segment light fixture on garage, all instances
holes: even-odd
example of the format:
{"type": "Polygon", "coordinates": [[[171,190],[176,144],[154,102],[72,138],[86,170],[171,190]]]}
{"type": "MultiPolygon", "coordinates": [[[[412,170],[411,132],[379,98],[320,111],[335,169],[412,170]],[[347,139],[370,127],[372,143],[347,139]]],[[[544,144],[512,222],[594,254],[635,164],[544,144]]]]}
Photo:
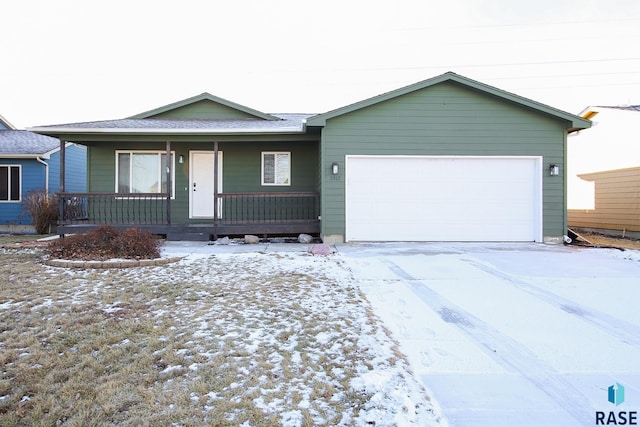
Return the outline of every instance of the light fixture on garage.
{"type": "Polygon", "coordinates": [[[555,176],[559,175],[560,169],[560,168],[558,165],[554,164],[550,164],[549,169],[550,174],[551,176],[555,176]]]}
{"type": "Polygon", "coordinates": [[[339,172],[339,167],[338,163],[335,163],[335,161],[332,165],[332,169],[331,167],[332,173],[333,175],[337,175],[339,172]]]}
{"type": "Polygon", "coordinates": [[[180,164],[183,164],[184,162],[184,157],[183,155],[179,155],[179,156],[178,160],[180,164]]]}

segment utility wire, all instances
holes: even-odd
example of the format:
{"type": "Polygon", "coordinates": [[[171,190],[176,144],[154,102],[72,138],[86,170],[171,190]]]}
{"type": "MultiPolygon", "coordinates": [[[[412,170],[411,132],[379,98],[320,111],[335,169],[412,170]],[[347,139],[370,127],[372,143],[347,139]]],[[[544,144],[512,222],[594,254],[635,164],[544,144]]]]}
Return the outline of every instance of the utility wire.
{"type": "MultiPolygon", "coordinates": [[[[452,68],[468,68],[491,67],[519,66],[540,65],[564,64],[583,63],[617,62],[624,61],[635,61],[640,60],[640,57],[630,57],[628,58],[618,58],[596,59],[567,60],[557,61],[524,62],[516,63],[502,63],[480,64],[462,64],[442,66],[444,65],[408,67],[391,67],[369,68],[368,70],[388,71],[399,70],[409,70],[452,68]]],[[[364,71],[364,69],[362,70],[352,69],[355,71],[364,71]]]]}
{"type": "Polygon", "coordinates": [[[588,20],[547,22],[521,23],[513,24],[467,25],[445,26],[421,27],[398,28],[394,31],[417,31],[432,30],[455,29],[469,29],[492,28],[503,28],[526,27],[552,26],[559,25],[586,24],[620,22],[625,22],[640,21],[640,17],[632,17],[634,18],[618,19],[588,20]]]}

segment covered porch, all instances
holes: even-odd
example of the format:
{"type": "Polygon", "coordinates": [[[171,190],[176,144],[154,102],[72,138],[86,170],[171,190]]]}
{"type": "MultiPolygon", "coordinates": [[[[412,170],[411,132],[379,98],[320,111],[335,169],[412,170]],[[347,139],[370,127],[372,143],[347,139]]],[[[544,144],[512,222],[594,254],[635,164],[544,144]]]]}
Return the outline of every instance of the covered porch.
{"type": "Polygon", "coordinates": [[[61,155],[58,234],[82,232],[105,225],[121,228],[138,228],[176,240],[208,240],[219,236],[320,234],[320,136],[318,131],[308,132],[305,123],[310,114],[268,114],[207,94],[203,94],[123,119],[38,127],[31,131],[59,138],[61,155]],[[65,180],[65,145],[68,141],[88,147],[87,193],[67,192],[65,180]]]}
{"type": "Polygon", "coordinates": [[[82,233],[96,227],[108,225],[117,228],[138,228],[154,234],[166,236],[167,240],[200,240],[205,241],[215,239],[219,236],[232,236],[250,234],[261,236],[274,235],[291,235],[303,233],[314,235],[320,234],[320,193],[310,192],[243,193],[219,193],[214,196],[214,205],[218,211],[214,219],[188,223],[171,223],[171,198],[164,194],[152,193],[58,193],[60,208],[58,227],[58,234],[82,233]]]}

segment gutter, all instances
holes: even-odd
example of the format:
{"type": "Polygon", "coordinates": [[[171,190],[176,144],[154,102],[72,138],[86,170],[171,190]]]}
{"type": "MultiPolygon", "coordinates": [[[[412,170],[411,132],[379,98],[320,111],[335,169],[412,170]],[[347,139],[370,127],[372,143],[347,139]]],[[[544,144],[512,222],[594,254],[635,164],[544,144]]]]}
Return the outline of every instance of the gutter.
{"type": "Polygon", "coordinates": [[[38,159],[42,158],[42,155],[38,154],[8,154],[0,153],[0,157],[4,158],[25,159],[38,159]]]}
{"type": "Polygon", "coordinates": [[[48,195],[49,192],[49,167],[48,163],[43,160],[40,156],[38,156],[34,159],[45,166],[45,190],[48,195]]]}
{"type": "Polygon", "coordinates": [[[208,129],[183,129],[161,128],[133,128],[129,129],[125,128],[47,128],[39,127],[29,128],[28,131],[45,135],[82,134],[117,134],[121,135],[134,134],[182,135],[230,135],[263,134],[267,133],[280,134],[304,134],[304,126],[300,127],[278,128],[272,129],[266,128],[248,128],[208,129]]]}

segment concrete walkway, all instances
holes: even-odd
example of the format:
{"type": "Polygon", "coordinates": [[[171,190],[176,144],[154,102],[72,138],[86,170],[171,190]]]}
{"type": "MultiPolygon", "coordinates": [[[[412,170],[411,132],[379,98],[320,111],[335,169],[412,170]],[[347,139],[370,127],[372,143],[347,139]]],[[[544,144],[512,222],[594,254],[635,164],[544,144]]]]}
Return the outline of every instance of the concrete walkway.
{"type": "Polygon", "coordinates": [[[199,254],[203,255],[221,253],[244,253],[287,252],[309,252],[312,244],[290,243],[265,243],[247,244],[236,241],[232,241],[228,244],[211,244],[200,242],[168,241],[161,246],[162,252],[173,255],[184,254],[199,254]]]}

